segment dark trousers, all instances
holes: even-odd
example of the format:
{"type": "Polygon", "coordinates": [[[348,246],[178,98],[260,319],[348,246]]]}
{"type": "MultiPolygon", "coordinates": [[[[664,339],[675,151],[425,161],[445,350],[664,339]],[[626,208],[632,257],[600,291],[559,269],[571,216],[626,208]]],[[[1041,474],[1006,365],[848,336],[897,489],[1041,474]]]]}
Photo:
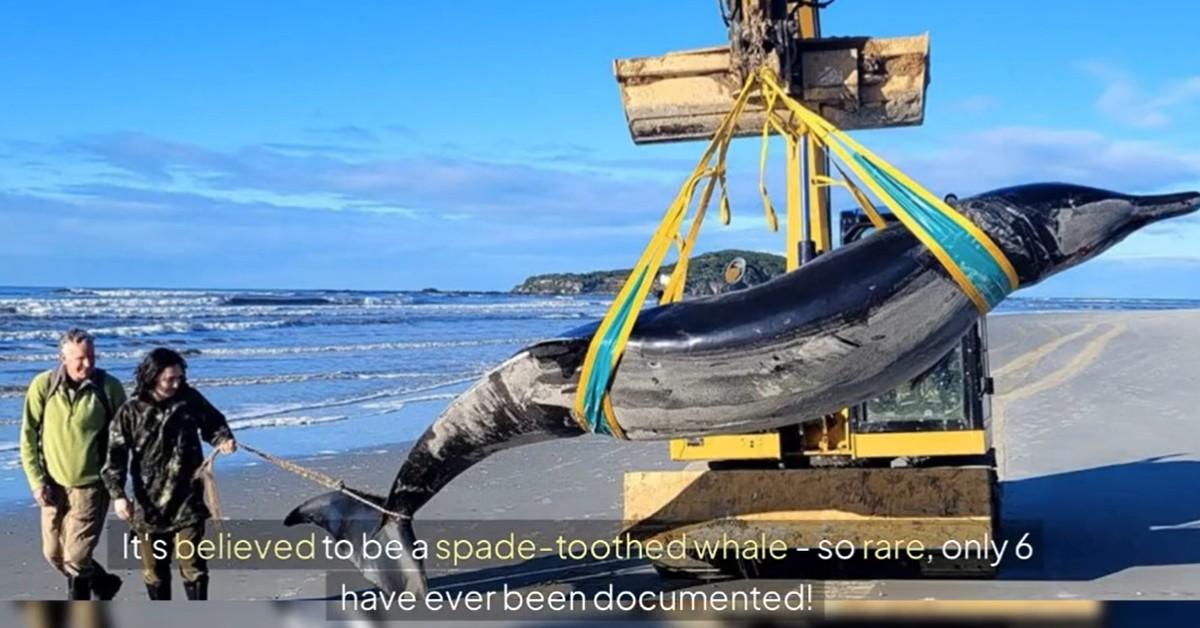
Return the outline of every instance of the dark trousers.
{"type": "Polygon", "coordinates": [[[203,522],[172,533],[142,533],[138,535],[141,543],[141,558],[143,579],[147,585],[156,586],[169,583],[171,579],[170,574],[172,560],[177,560],[180,574],[184,582],[192,583],[208,575],[207,563],[197,552],[197,546],[204,537],[205,526],[203,522]]]}

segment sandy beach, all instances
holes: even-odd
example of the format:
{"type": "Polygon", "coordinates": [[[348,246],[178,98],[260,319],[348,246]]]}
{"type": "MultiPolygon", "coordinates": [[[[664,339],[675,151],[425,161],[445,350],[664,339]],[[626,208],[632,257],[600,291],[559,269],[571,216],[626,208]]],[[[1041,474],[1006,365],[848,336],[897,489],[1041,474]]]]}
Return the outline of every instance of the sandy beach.
{"type": "MultiPolygon", "coordinates": [[[[1200,311],[1145,311],[993,316],[988,320],[991,369],[997,383],[993,406],[1005,519],[1041,522],[1044,535],[1042,564],[1035,572],[1004,574],[991,581],[857,580],[829,582],[826,595],[842,599],[1194,599],[1200,596],[1200,503],[1195,497],[1200,480],[1200,431],[1195,430],[1200,311]]],[[[683,466],[668,459],[665,443],[618,443],[597,436],[528,446],[500,453],[462,475],[420,512],[417,519],[619,519],[621,472],[683,466]]],[[[324,489],[240,452],[218,462],[217,476],[224,517],[278,521],[297,503],[324,489]]],[[[37,512],[31,505],[6,514],[0,542],[6,569],[0,572],[0,589],[7,600],[63,598],[63,581],[44,564],[37,546],[37,512]]],[[[214,571],[210,596],[220,600],[315,599],[326,595],[322,571],[214,571]]],[[[336,456],[318,456],[296,461],[344,480],[351,486],[378,493],[386,492],[406,448],[393,444],[336,456]]],[[[619,570],[597,569],[582,578],[604,580],[655,577],[647,565],[621,565],[619,570]]],[[[138,573],[121,571],[127,582],[118,599],[145,600],[138,573]]],[[[109,526],[124,526],[110,517],[109,526]]]]}

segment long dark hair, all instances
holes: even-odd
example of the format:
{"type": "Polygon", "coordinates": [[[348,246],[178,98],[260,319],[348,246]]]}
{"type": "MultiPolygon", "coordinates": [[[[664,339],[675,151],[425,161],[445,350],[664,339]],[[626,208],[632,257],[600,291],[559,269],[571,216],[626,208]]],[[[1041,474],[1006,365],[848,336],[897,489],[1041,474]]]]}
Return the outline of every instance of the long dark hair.
{"type": "Polygon", "coordinates": [[[156,385],[159,375],[168,368],[178,365],[186,375],[187,366],[186,362],[180,354],[170,349],[164,348],[157,348],[150,351],[135,369],[134,373],[135,385],[134,396],[149,398],[156,385]]]}

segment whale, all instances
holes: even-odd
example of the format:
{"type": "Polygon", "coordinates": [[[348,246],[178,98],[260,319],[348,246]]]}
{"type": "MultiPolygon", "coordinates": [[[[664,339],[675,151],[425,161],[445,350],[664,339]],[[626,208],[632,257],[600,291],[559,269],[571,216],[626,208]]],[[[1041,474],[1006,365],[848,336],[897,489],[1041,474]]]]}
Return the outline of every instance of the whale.
{"type": "MultiPolygon", "coordinates": [[[[769,430],[815,419],[870,399],[930,370],[984,315],[933,254],[912,232],[896,224],[822,255],[795,270],[750,288],[643,309],[633,328],[608,392],[621,439],[645,441],[769,430]]],[[[285,524],[314,524],[334,534],[349,527],[341,520],[350,516],[372,520],[375,534],[412,542],[412,517],[436,494],[466,470],[496,452],[529,444],[593,433],[572,412],[586,353],[599,321],[526,346],[483,375],[453,400],[413,444],[395,475],[388,496],[372,496],[390,515],[355,505],[338,512],[330,495],[315,496],[288,514],[285,524]]],[[[1050,182],[1019,185],[950,200],[954,209],[991,239],[1007,258],[1023,289],[1094,258],[1148,225],[1194,212],[1200,205],[1200,191],[1140,196],[1080,185],[1050,182]]],[[[428,589],[421,561],[407,561],[380,585],[419,593],[428,589]]]]}

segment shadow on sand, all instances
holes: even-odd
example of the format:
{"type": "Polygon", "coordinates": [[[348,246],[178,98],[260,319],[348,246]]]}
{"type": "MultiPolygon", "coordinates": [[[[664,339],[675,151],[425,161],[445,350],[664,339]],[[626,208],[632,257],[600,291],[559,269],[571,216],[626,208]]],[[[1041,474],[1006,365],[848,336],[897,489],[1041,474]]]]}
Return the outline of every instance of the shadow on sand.
{"type": "MultiPolygon", "coordinates": [[[[1014,560],[1010,549],[995,579],[1004,580],[1086,581],[1101,578],[1133,567],[1200,564],[1200,461],[1165,456],[1148,459],[1010,481],[1001,484],[1002,523],[1000,536],[1014,544],[1027,531],[1035,554],[1033,561],[1014,560]]],[[[572,582],[583,588],[605,585],[614,578],[620,578],[624,589],[640,590],[671,588],[677,584],[663,580],[642,561],[563,561],[551,556],[514,565],[434,578],[430,585],[440,588],[481,587],[506,583],[511,587],[549,581],[572,582]]],[[[915,574],[891,570],[861,577],[906,578],[915,574]]],[[[811,572],[789,576],[821,578],[827,575],[811,572]]]]}
{"type": "Polygon", "coordinates": [[[999,576],[1004,579],[1025,579],[1074,581],[1093,580],[1134,567],[1200,564],[1200,461],[1176,459],[1178,454],[1011,481],[1002,484],[1002,518],[1017,525],[1033,524],[1040,527],[1040,565],[1023,566],[1017,561],[1008,563],[999,576]]]}

